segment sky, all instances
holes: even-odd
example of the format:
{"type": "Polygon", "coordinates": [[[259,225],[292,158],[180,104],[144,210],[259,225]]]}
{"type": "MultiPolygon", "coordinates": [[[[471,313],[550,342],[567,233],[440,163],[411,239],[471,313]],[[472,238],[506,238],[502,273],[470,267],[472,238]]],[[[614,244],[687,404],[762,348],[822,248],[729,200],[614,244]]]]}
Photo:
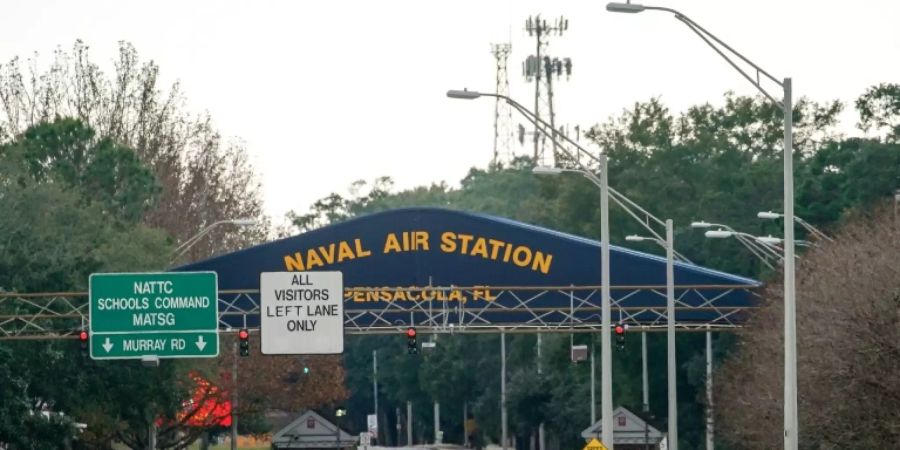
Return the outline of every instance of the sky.
{"type": "MultiPolygon", "coordinates": [[[[485,168],[491,159],[493,144],[493,102],[487,98],[474,101],[450,100],[444,94],[449,89],[494,90],[495,66],[489,44],[510,41],[513,50],[508,64],[511,96],[529,106],[535,87],[523,79],[521,63],[534,50],[534,40],[523,30],[527,16],[539,14],[548,19],[563,16],[569,20],[569,31],[550,40],[550,54],[573,59],[572,77],[556,84],[555,105],[558,123],[585,128],[614,116],[635,103],[657,96],[675,113],[699,103],[721,104],[725,91],[754,96],[755,89],[686,27],[667,13],[615,14],[605,11],[605,1],[536,0],[372,1],[66,1],[32,0],[7,4],[0,20],[0,62],[37,52],[48,60],[57,45],[69,50],[77,38],[91,46],[92,58],[110,73],[119,40],[133,43],[142,59],[158,62],[164,83],[180,81],[192,112],[209,111],[222,134],[244,141],[262,186],[266,212],[277,222],[290,210],[305,212],[313,202],[333,192],[346,194],[352,182],[390,175],[399,189],[443,181],[456,186],[471,167],[485,168]]],[[[838,99],[849,104],[874,83],[900,81],[900,30],[896,26],[900,1],[745,0],[658,0],[652,5],[676,8],[777,77],[792,77],[795,95],[819,101],[838,99]]],[[[853,134],[857,115],[850,106],[842,116],[841,130],[853,134]]],[[[516,154],[529,154],[531,148],[515,145],[516,154]]],[[[778,86],[768,86],[780,98],[778,86]]]]}

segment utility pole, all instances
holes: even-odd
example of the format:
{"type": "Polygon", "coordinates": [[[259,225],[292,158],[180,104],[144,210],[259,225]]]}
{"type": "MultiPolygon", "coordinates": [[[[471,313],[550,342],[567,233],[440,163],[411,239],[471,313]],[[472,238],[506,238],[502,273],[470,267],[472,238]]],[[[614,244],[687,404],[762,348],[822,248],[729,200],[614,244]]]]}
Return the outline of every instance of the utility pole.
{"type": "Polygon", "coordinates": [[[507,450],[507,432],[508,428],[507,423],[506,392],[506,355],[505,332],[502,328],[500,335],[501,339],[501,396],[500,400],[501,404],[501,446],[502,450],[507,450]]]}
{"type": "MultiPolygon", "coordinates": [[[[537,335],[537,369],[539,376],[542,374],[542,337],[539,332],[537,335]]],[[[539,425],[538,434],[538,450],[544,450],[545,444],[544,424],[542,421],[539,425]]]]}
{"type": "Polygon", "coordinates": [[[413,445],[412,423],[413,422],[412,417],[412,405],[411,401],[406,401],[407,413],[407,428],[406,432],[407,436],[407,445],[409,446],[413,445]]]}
{"type": "MultiPolygon", "coordinates": [[[[377,350],[373,350],[373,387],[374,409],[374,414],[376,418],[376,436],[381,436],[378,429],[379,428],[378,413],[379,415],[378,402],[378,395],[377,372],[377,350]]],[[[381,442],[380,440],[377,442],[381,442]]]]}
{"type": "Polygon", "coordinates": [[[233,353],[232,372],[232,393],[231,414],[232,418],[231,431],[231,450],[237,450],[237,440],[238,432],[237,434],[238,420],[236,410],[238,402],[238,373],[237,369],[238,347],[238,340],[236,337],[233,342],[233,353]]]}

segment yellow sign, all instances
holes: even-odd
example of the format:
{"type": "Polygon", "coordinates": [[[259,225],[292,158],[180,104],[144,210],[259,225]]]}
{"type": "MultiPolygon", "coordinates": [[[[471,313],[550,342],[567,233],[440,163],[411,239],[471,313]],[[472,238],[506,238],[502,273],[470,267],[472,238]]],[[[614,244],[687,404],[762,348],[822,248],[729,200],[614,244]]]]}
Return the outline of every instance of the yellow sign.
{"type": "Polygon", "coordinates": [[[583,450],[609,450],[604,445],[602,442],[595,438],[592,438],[586,445],[583,450]]]}

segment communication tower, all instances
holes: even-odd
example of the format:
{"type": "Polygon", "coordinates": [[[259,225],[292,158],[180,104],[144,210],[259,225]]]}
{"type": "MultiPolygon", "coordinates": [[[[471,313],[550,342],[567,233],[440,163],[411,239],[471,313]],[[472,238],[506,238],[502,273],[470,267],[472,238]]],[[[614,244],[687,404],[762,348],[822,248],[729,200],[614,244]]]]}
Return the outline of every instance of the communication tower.
{"type": "MultiPolygon", "coordinates": [[[[511,161],[512,157],[513,122],[511,108],[509,104],[498,97],[495,102],[494,139],[492,165],[511,161]]],[[[495,93],[502,95],[509,96],[509,82],[507,68],[507,61],[511,51],[511,44],[506,43],[491,44],[491,52],[495,59],[496,65],[496,80],[495,93]]]]}
{"type": "MultiPolygon", "coordinates": [[[[530,36],[535,38],[535,54],[529,55],[523,63],[523,74],[528,82],[535,81],[534,106],[534,114],[551,124],[554,139],[557,131],[555,113],[553,103],[554,93],[553,89],[554,79],[559,80],[564,74],[567,80],[572,74],[572,59],[567,57],[563,58],[551,56],[548,52],[549,41],[551,36],[561,36],[568,28],[568,20],[562,16],[553,20],[549,23],[539,15],[529,17],[526,21],[526,30],[530,36]]],[[[535,127],[533,134],[534,156],[536,163],[544,165],[553,163],[560,154],[554,144],[553,159],[548,161],[545,148],[546,141],[535,127]]],[[[520,142],[524,142],[524,136],[520,128],[520,142]]]]}

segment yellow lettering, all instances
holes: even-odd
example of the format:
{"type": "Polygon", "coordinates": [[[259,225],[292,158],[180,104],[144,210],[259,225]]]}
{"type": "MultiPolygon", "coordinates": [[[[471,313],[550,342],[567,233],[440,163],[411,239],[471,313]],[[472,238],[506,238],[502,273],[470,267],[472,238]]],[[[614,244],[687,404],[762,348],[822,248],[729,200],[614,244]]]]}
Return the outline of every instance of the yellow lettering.
{"type": "Polygon", "coordinates": [[[375,290],[371,290],[373,291],[366,291],[366,301],[371,302],[377,302],[379,299],[379,291],[375,290]]]}
{"type": "Polygon", "coordinates": [[[386,237],[383,254],[386,254],[392,252],[400,252],[401,248],[397,239],[396,235],[393,233],[389,233],[386,237]]]}
{"type": "Polygon", "coordinates": [[[503,261],[505,262],[509,262],[513,246],[510,244],[505,245],[505,249],[503,261]]]}
{"type": "Polygon", "coordinates": [[[314,249],[309,249],[307,252],[307,269],[311,269],[317,266],[324,266],[324,265],[321,259],[314,249]]]}
{"type": "Polygon", "coordinates": [[[534,255],[534,259],[532,265],[532,271],[539,271],[544,274],[548,274],[551,265],[552,259],[552,255],[543,253],[537,250],[534,255]]]}
{"type": "Polygon", "coordinates": [[[392,301],[393,300],[392,295],[388,288],[384,288],[384,289],[379,291],[381,301],[386,302],[392,301]]]}
{"type": "Polygon", "coordinates": [[[405,251],[409,251],[410,249],[410,239],[409,232],[402,232],[403,244],[403,250],[405,251]]]}
{"type": "Polygon", "coordinates": [[[284,260],[287,271],[304,271],[305,269],[303,262],[302,253],[296,252],[294,256],[288,255],[284,256],[284,260]]]}
{"type": "Polygon", "coordinates": [[[425,301],[431,301],[435,299],[435,291],[433,290],[423,290],[422,295],[422,299],[425,301]]]}
{"type": "Polygon", "coordinates": [[[519,246],[514,250],[513,255],[513,262],[517,265],[521,267],[526,267],[531,260],[532,256],[531,250],[527,247],[523,246],[519,246]]]}
{"type": "Polygon", "coordinates": [[[324,257],[325,261],[329,264],[333,264],[335,261],[335,243],[329,244],[327,251],[324,246],[320,246],[319,249],[320,254],[324,257]]]}
{"type": "Polygon", "coordinates": [[[489,239],[489,243],[491,244],[491,254],[490,259],[495,260],[497,259],[499,249],[506,244],[502,241],[493,239],[489,239]]]}
{"type": "Polygon", "coordinates": [[[429,235],[427,231],[416,231],[415,234],[415,248],[424,250],[429,251],[429,243],[428,241],[429,235]]]}
{"type": "Polygon", "coordinates": [[[451,253],[456,251],[457,246],[455,240],[456,235],[452,232],[444,232],[441,236],[441,250],[447,253],[451,253]]]}
{"type": "Polygon", "coordinates": [[[463,254],[467,254],[468,247],[468,243],[474,238],[474,236],[466,234],[459,234],[458,236],[460,240],[462,243],[460,252],[463,254]]]}
{"type": "Polygon", "coordinates": [[[486,259],[488,258],[486,243],[484,238],[480,237],[476,241],[471,251],[470,255],[475,256],[481,256],[486,259]]]}
{"type": "Polygon", "coordinates": [[[407,295],[410,301],[419,301],[420,299],[420,294],[415,291],[411,289],[407,291],[407,295]]]}
{"type": "Polygon", "coordinates": [[[357,239],[354,240],[355,244],[356,254],[357,257],[364,257],[369,256],[371,255],[371,251],[370,251],[363,249],[362,245],[361,240],[357,238],[357,239]]]}
{"type": "Polygon", "coordinates": [[[458,290],[459,289],[455,289],[450,292],[450,294],[448,300],[451,301],[464,301],[465,297],[462,295],[462,291],[458,290]]]}
{"type": "Polygon", "coordinates": [[[348,259],[354,259],[355,257],[353,251],[350,246],[346,241],[341,241],[339,244],[338,259],[338,263],[348,259]]]}
{"type": "Polygon", "coordinates": [[[362,291],[354,291],[353,294],[353,301],[356,302],[366,302],[366,297],[362,291]]]}

